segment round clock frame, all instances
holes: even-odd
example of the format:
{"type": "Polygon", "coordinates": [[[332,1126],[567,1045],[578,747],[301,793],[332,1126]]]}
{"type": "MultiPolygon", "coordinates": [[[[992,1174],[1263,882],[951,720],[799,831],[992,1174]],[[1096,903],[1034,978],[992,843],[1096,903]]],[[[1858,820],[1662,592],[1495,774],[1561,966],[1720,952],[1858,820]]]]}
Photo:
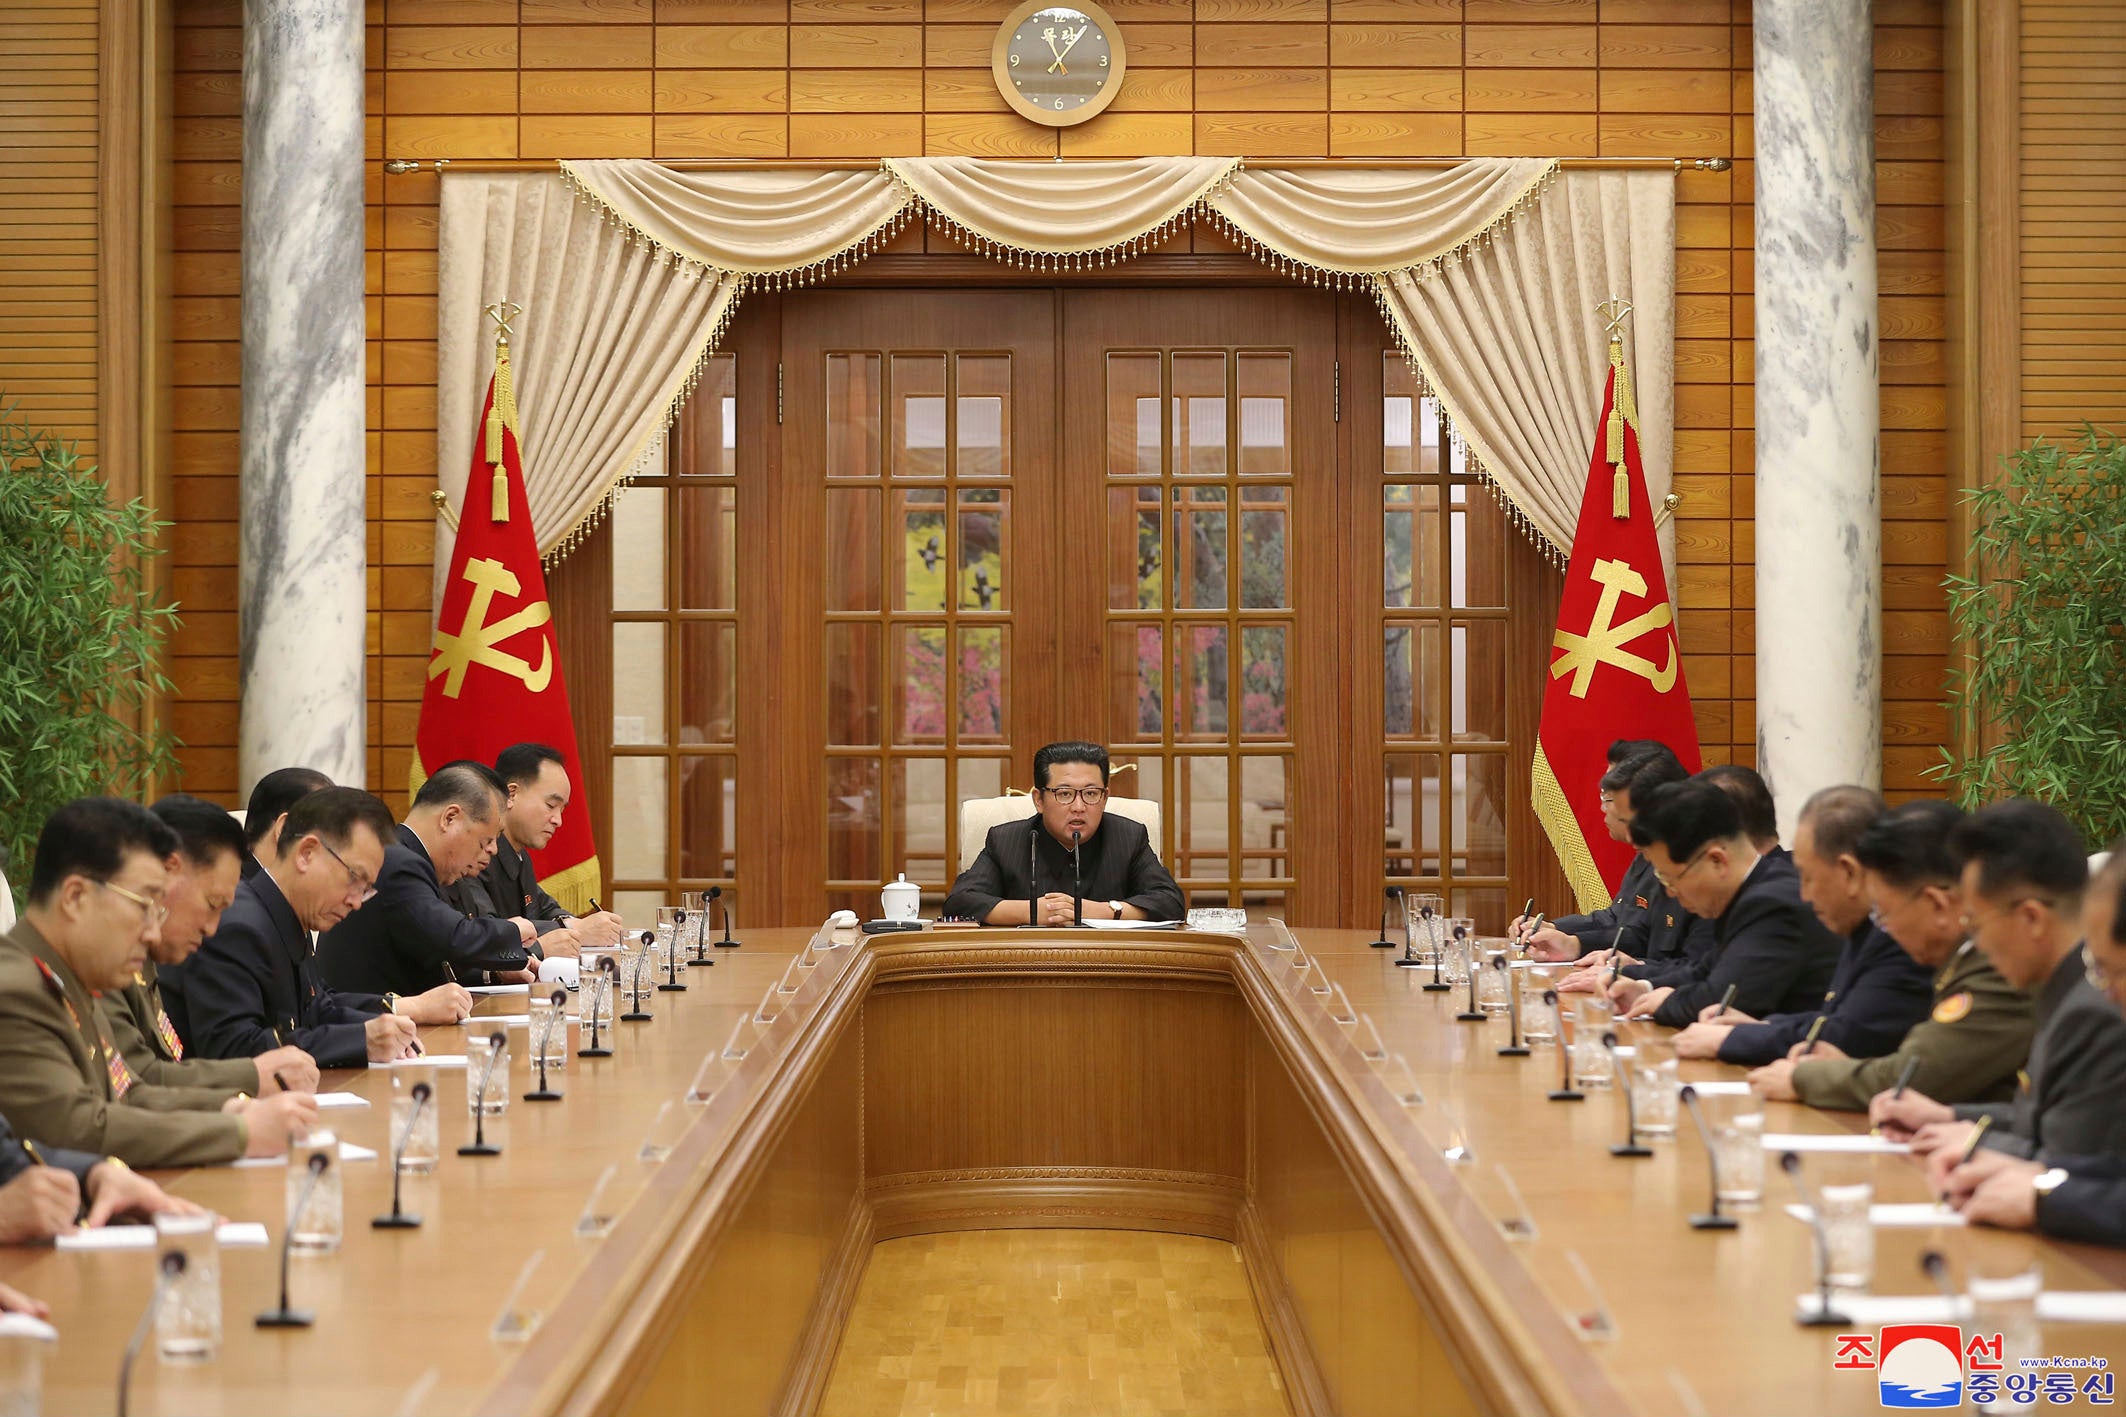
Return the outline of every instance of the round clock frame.
{"type": "Polygon", "coordinates": [[[1045,126],[1061,128],[1085,122],[1104,111],[1120,91],[1126,70],[1125,46],[1116,22],[1096,0],[1026,0],[1002,20],[992,46],[992,71],[1000,92],[1008,104],[1022,116],[1045,126]],[[1107,44],[1109,61],[1104,71],[1104,80],[1084,99],[1060,111],[1024,96],[1010,62],[1015,40],[1032,16],[1053,9],[1069,9],[1082,14],[1107,44]]]}

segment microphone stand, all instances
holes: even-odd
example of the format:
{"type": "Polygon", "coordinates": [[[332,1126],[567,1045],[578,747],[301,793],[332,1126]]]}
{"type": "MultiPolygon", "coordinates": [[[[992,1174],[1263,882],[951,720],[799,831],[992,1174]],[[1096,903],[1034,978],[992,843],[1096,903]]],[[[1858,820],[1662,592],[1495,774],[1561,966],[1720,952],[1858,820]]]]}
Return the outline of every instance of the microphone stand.
{"type": "MultiPolygon", "coordinates": [[[[1443,992],[1451,988],[1443,980],[1442,971],[1444,948],[1444,941],[1433,941],[1433,962],[1434,974],[1432,980],[1421,986],[1423,992],[1443,992]]],[[[1430,906],[1421,907],[1421,919],[1425,924],[1429,939],[1431,922],[1434,918],[1430,906]]]]}
{"type": "Polygon", "coordinates": [[[164,1299],[170,1284],[183,1275],[189,1264],[185,1253],[172,1250],[160,1255],[156,1281],[149,1301],[124,1349],[118,1373],[116,1407],[118,1417],[128,1417],[130,1396],[130,1382],[133,1365],[164,1299]]]}
{"type": "Polygon", "coordinates": [[[706,894],[702,910],[699,914],[698,927],[692,950],[687,962],[689,967],[709,966],[714,963],[707,955],[707,931],[709,927],[709,907],[723,895],[721,886],[711,886],[706,894]]]}
{"type": "Polygon", "coordinates": [[[1703,1116],[1695,1088],[1686,1084],[1680,1088],[1679,1099],[1691,1114],[1707,1150],[1710,1180],[1711,1206],[1709,1213],[1691,1215],[1688,1222],[1694,1230],[1731,1230],[1738,1227],[1738,1222],[1734,1217],[1722,1214],[1719,1190],[1720,1179],[1719,1160],[1713,1136],[1703,1116]]]}
{"type": "Polygon", "coordinates": [[[1417,963],[1413,953],[1414,942],[1407,912],[1407,901],[1404,889],[1396,886],[1392,891],[1397,903],[1396,914],[1403,919],[1405,926],[1405,935],[1403,953],[1394,962],[1398,965],[1413,965],[1417,963]]]}
{"type": "Polygon", "coordinates": [[[394,1150],[392,1161],[394,1177],[390,1215],[374,1217],[371,1228],[418,1228],[422,1223],[422,1216],[403,1213],[401,1201],[402,1172],[400,1168],[404,1153],[411,1141],[421,1113],[431,1098],[432,1090],[428,1082],[414,1084],[410,1092],[414,1105],[410,1112],[398,1146],[394,1150]]]}
{"type": "Polygon", "coordinates": [[[1080,833],[1073,830],[1071,842],[1071,855],[1073,875],[1073,926],[1083,927],[1083,895],[1080,850],[1080,833]]]}
{"type": "MultiPolygon", "coordinates": [[[[1488,1016],[1482,1012],[1478,1005],[1479,976],[1482,967],[1476,959],[1472,948],[1468,966],[1468,997],[1466,1009],[1455,1016],[1457,1021],[1474,1022],[1484,1022],[1488,1016]]],[[[1464,927],[1456,926],[1453,937],[1458,945],[1468,938],[1464,927]]]]}
{"type": "Polygon", "coordinates": [[[639,941],[642,949],[628,975],[628,981],[631,1003],[630,1011],[619,1016],[622,1021],[648,1021],[654,1016],[642,1008],[642,976],[648,950],[655,939],[651,931],[643,931],[639,941]]]}
{"type": "MultiPolygon", "coordinates": [[[[610,954],[599,957],[597,973],[608,978],[608,985],[592,989],[592,1004],[589,1022],[589,1041],[587,1046],[579,1046],[578,1057],[610,1057],[613,1051],[610,1047],[600,1046],[599,1023],[600,1004],[604,995],[617,989],[616,967],[610,954]]],[[[690,963],[708,963],[707,959],[690,963]]]]}
{"type": "Polygon", "coordinates": [[[1521,1031],[1520,990],[1505,955],[1501,954],[1495,961],[1494,966],[1502,975],[1508,999],[1508,1012],[1511,1026],[1510,1043],[1497,1049],[1497,1056],[1515,1057],[1529,1056],[1530,1050],[1523,1041],[1521,1031]]]}
{"type": "Polygon", "coordinates": [[[667,952],[667,980],[656,986],[659,992],[670,992],[685,991],[689,986],[680,981],[677,974],[679,957],[683,949],[680,936],[687,919],[686,912],[681,910],[676,913],[674,925],[674,935],[667,952]]]}
{"type": "Polygon", "coordinates": [[[1803,1176],[1802,1159],[1797,1153],[1790,1151],[1781,1154],[1780,1167],[1788,1174],[1808,1211],[1818,1264],[1818,1305],[1814,1312],[1798,1321],[1805,1327],[1849,1327],[1853,1320],[1832,1308],[1832,1291],[1830,1281],[1830,1250],[1827,1232],[1817,1198],[1803,1176]]]}
{"type": "MultiPolygon", "coordinates": [[[[712,943],[716,949],[740,948],[742,943],[732,938],[732,907],[730,899],[726,896],[721,898],[724,927],[723,938],[712,943]]],[[[703,963],[713,964],[714,960],[704,960],[703,963]]]]}
{"type": "MultiPolygon", "coordinates": [[[[1556,1015],[1561,1071],[1560,1088],[1547,1094],[1550,1101],[1582,1101],[1587,1095],[1573,1087],[1571,1070],[1574,1042],[1567,1042],[1564,1016],[1556,989],[1546,989],[1543,995],[1544,1002],[1556,1015]]],[[[1575,1019],[1573,1032],[1576,1040],[1577,1024],[1575,1019]]]]}
{"type": "Polygon", "coordinates": [[[315,1316],[311,1311],[292,1309],[289,1304],[289,1265],[295,1221],[303,1215],[316,1186],[332,1160],[328,1150],[313,1153],[307,1164],[309,1172],[289,1217],[289,1223],[283,1237],[280,1258],[280,1294],[278,1307],[255,1316],[255,1326],[263,1328],[296,1328],[313,1326],[315,1316]]]}
{"type": "Polygon", "coordinates": [[[1039,892],[1037,879],[1038,863],[1038,835],[1042,828],[1037,816],[1029,833],[1029,878],[1028,897],[1029,927],[1040,926],[1039,892]]]}
{"type": "Polygon", "coordinates": [[[457,1153],[462,1156],[491,1156],[500,1154],[500,1147],[484,1142],[485,1094],[491,1075],[507,1043],[506,1033],[498,1030],[488,1037],[489,1051],[474,1097],[477,1101],[473,1109],[475,1120],[475,1137],[472,1143],[460,1146],[457,1153]]]}
{"type": "MultiPolygon", "coordinates": [[[[562,1094],[549,1088],[547,1077],[547,1039],[532,1038],[528,1027],[528,1039],[538,1056],[538,1070],[537,1089],[524,1095],[524,1101],[561,1100],[562,1094]]],[[[565,1016],[560,1012],[565,1004],[566,994],[564,990],[556,989],[550,999],[554,1009],[550,1026],[565,1028],[565,1016]]]]}
{"type": "Polygon", "coordinates": [[[1633,1158],[1651,1157],[1652,1150],[1640,1144],[1637,1136],[1635,1104],[1629,1080],[1618,1066],[1616,1057],[1617,1039],[1615,1031],[1605,1031],[1600,1041],[1609,1054],[1613,1073],[1619,1090],[1623,1093],[1627,1116],[1627,1137],[1625,1143],[1611,1146],[1610,1151],[1613,1156],[1633,1158]]]}
{"type": "Polygon", "coordinates": [[[1369,945],[1373,948],[1392,949],[1395,945],[1388,937],[1389,908],[1388,898],[1396,893],[1392,888],[1384,893],[1379,934],[1369,945]]]}

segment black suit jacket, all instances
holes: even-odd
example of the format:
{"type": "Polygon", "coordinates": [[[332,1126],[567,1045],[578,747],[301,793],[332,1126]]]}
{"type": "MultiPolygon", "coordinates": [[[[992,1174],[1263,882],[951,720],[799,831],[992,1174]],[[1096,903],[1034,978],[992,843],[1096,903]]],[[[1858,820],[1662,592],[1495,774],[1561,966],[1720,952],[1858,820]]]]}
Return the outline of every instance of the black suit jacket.
{"type": "Polygon", "coordinates": [[[1715,924],[1716,948],[1678,983],[1653,1016],[1658,1023],[1677,1028],[1687,1026],[1707,1004],[1718,1003],[1730,982],[1738,986],[1733,1006],[1759,1018],[1820,1008],[1845,942],[1823,926],[1800,895],[1798,872],[1787,853],[1780,849],[1762,856],[1715,924]]]}
{"type": "Polygon", "coordinates": [[[1933,1005],[1933,972],[1913,959],[1888,933],[1865,920],[1848,939],[1821,1009],[1786,1013],[1732,1028],[1719,1051],[1720,1060],[1754,1067],[1784,1056],[1794,1045],[1803,1041],[1819,1016],[1825,1019],[1818,1037],[1853,1058],[1872,1058],[1895,1052],[1911,1028],[1928,1017],[1933,1005]]]}
{"type": "MultiPolygon", "coordinates": [[[[1046,832],[1037,815],[992,827],[975,862],[957,879],[942,909],[947,916],[983,921],[1000,901],[1074,889],[1070,849],[1046,832]]],[[[1119,899],[1142,910],[1152,920],[1179,920],[1186,912],[1180,888],[1152,851],[1145,825],[1110,811],[1079,851],[1083,898],[1096,903],[1119,899]]]]}
{"type": "Polygon", "coordinates": [[[1697,968],[1717,947],[1716,922],[1690,914],[1655,880],[1647,894],[1648,906],[1637,930],[1626,929],[1621,948],[1642,963],[1626,966],[1621,972],[1624,977],[1646,980],[1658,987],[1689,980],[1697,968]]]}
{"type": "Polygon", "coordinates": [[[1989,1114],[1995,1118],[1982,1144],[2027,1158],[2049,1151],[2080,1156],[2126,1155],[2126,1019],[2085,977],[2082,948],[2076,947],[2059,964],[2037,994],[2037,1025],[2021,1087],[2009,1103],[1963,1104],[1954,1108],[1958,1117],[1970,1121],[1989,1114]]]}
{"type": "Polygon", "coordinates": [[[321,1068],[367,1066],[366,1020],[383,1011],[381,998],[371,993],[336,993],[319,979],[310,937],[270,874],[262,871],[241,883],[215,934],[185,963],[159,971],[159,983],[189,1051],[204,1057],[250,1058],[286,1042],[309,1052],[321,1068]]]}
{"type": "Polygon", "coordinates": [[[569,917],[561,905],[542,888],[529,855],[518,851],[505,836],[498,840],[495,856],[484,870],[443,889],[446,897],[460,912],[473,917],[520,917],[531,920],[540,935],[560,927],[569,917]]]}
{"type": "Polygon", "coordinates": [[[445,897],[429,855],[412,829],[400,824],[396,842],[386,848],[374,899],[319,938],[318,962],[325,979],[338,988],[415,995],[447,982],[443,967],[447,961],[462,981],[477,971],[525,970],[528,958],[516,925],[507,919],[469,917],[445,897]]]}
{"type": "Polygon", "coordinates": [[[2035,1218],[2038,1232],[2058,1238],[2126,1248],[2126,1156],[2112,1155],[2090,1157],[2047,1153],[2041,1160],[2070,1172],[2068,1179],[2047,1195],[2040,1195],[2036,1201],[2035,1218]]]}
{"type": "Polygon", "coordinates": [[[1642,854],[1634,853],[1612,904],[1587,913],[1567,915],[1553,921],[1554,928],[1578,940],[1580,954],[1611,947],[1613,942],[1635,958],[1645,958],[1646,921],[1653,891],[1659,889],[1651,867],[1642,854]],[[1621,926],[1623,934],[1620,940],[1617,933],[1621,926]]]}

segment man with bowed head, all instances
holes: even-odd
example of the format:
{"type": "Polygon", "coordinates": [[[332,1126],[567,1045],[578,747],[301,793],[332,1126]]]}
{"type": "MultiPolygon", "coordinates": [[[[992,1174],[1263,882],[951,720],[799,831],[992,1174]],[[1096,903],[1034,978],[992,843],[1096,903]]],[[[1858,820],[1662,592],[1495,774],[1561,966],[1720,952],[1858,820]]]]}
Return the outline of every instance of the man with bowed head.
{"type": "Polygon", "coordinates": [[[500,832],[491,858],[483,868],[445,887],[445,894],[460,911],[473,918],[521,918],[532,924],[538,946],[547,955],[567,953],[563,946],[570,943],[580,948],[602,948],[618,943],[624,931],[619,915],[605,910],[581,917],[572,916],[539,884],[530,853],[544,849],[559,831],[573,791],[561,752],[544,744],[522,743],[503,750],[493,767],[506,792],[500,832]]]}
{"type": "Polygon", "coordinates": [[[410,998],[387,1000],[378,994],[336,993],[321,980],[314,961],[311,931],[332,929],[371,899],[393,823],[383,801],[357,788],[329,787],[306,794],[288,808],[266,868],[240,886],[218,929],[185,967],[192,1046],[207,1057],[249,1057],[285,1041],[301,1047],[324,1068],[359,1067],[415,1054],[416,1023],[453,1023],[470,1013],[470,997],[460,985],[444,984],[410,998]]]}

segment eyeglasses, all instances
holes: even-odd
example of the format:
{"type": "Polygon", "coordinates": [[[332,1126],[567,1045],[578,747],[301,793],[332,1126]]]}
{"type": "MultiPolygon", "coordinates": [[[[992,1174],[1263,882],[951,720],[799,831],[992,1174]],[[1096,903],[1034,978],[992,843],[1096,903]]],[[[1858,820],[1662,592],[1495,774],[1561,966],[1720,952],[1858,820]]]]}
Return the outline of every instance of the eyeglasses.
{"type": "Polygon", "coordinates": [[[1662,888],[1672,894],[1675,886],[1697,866],[1711,848],[1711,842],[1701,848],[1672,877],[1666,876],[1656,870],[1655,878],[1662,888]]]}
{"type": "Polygon", "coordinates": [[[104,879],[96,883],[140,907],[147,925],[158,926],[168,918],[168,908],[159,901],[149,899],[104,879]]]}
{"type": "MultiPolygon", "coordinates": [[[[2032,895],[2017,898],[2006,903],[2004,907],[1994,914],[2003,917],[2013,913],[2021,904],[2033,902],[2038,903],[2049,909],[2056,909],[2058,903],[2052,898],[2032,895]]],[[[1974,913],[1967,911],[1961,914],[1960,923],[1967,939],[1975,939],[1982,922],[1974,913]]]]}
{"type": "Polygon", "coordinates": [[[353,886],[358,887],[361,893],[356,904],[366,903],[377,895],[375,884],[363,876],[344,860],[339,853],[320,837],[318,843],[347,873],[353,886]]]}
{"type": "Polygon", "coordinates": [[[1100,787],[1087,787],[1083,788],[1061,787],[1038,789],[1060,804],[1067,806],[1083,800],[1087,806],[1100,806],[1109,795],[1107,789],[1100,787]]]}
{"type": "Polygon", "coordinates": [[[1607,808],[1613,805],[1617,799],[1615,793],[1604,792],[1599,794],[1599,803],[1603,808],[1607,808]]]}

